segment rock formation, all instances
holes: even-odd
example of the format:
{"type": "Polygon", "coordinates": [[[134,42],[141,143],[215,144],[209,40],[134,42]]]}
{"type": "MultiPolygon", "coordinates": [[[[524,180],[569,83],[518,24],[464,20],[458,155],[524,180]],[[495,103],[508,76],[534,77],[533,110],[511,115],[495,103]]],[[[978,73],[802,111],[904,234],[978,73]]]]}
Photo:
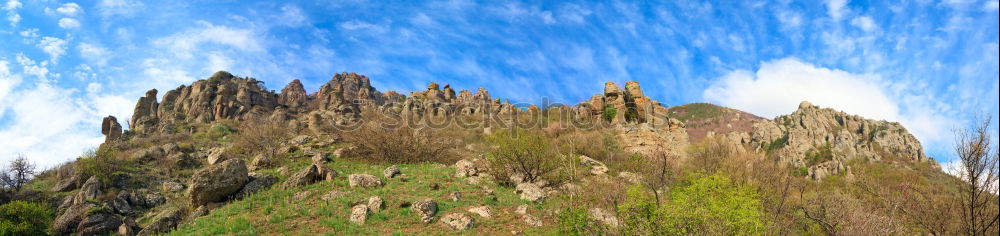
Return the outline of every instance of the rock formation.
{"type": "Polygon", "coordinates": [[[112,116],[108,116],[103,119],[102,124],[102,134],[105,135],[105,139],[104,143],[110,143],[120,138],[122,134],[122,127],[118,122],[116,117],[112,116]]]}
{"type": "Polygon", "coordinates": [[[809,168],[809,175],[814,179],[821,179],[827,175],[839,173],[849,170],[843,164],[850,159],[880,160],[886,157],[915,162],[928,162],[933,160],[925,156],[920,142],[898,123],[872,120],[827,108],[821,108],[808,102],[802,102],[796,111],[788,115],[780,116],[772,121],[764,120],[754,123],[752,133],[749,142],[752,146],[774,152],[782,161],[797,167],[809,168]]]}

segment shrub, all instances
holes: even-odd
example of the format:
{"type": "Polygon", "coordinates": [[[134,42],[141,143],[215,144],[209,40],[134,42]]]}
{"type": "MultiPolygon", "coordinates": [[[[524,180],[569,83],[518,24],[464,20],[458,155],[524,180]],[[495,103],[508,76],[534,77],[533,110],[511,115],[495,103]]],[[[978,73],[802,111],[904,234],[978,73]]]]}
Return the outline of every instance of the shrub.
{"type": "Polygon", "coordinates": [[[91,150],[78,157],[74,167],[75,171],[78,171],[88,178],[91,176],[96,176],[101,181],[105,183],[111,182],[113,176],[125,172],[129,172],[131,164],[130,161],[118,158],[118,151],[112,148],[102,147],[95,150],[91,150]]]}
{"type": "Polygon", "coordinates": [[[520,129],[505,129],[496,131],[487,139],[492,143],[498,146],[486,155],[490,167],[489,169],[498,181],[504,184],[511,184],[510,177],[516,174],[523,175],[525,182],[532,182],[544,178],[555,183],[559,174],[555,172],[559,168],[560,162],[556,152],[551,147],[549,141],[545,136],[538,133],[520,129]]]}
{"type": "Polygon", "coordinates": [[[46,231],[52,220],[53,216],[53,212],[44,205],[37,203],[21,201],[14,201],[0,206],[0,236],[15,235],[45,235],[46,231]]]}
{"type": "Polygon", "coordinates": [[[654,235],[706,234],[711,235],[761,235],[765,228],[763,206],[756,191],[752,188],[732,183],[729,178],[721,174],[704,176],[695,175],[670,191],[670,197],[667,202],[658,206],[650,195],[639,186],[635,186],[629,189],[627,200],[617,208],[623,216],[623,230],[625,234],[654,235]]]}
{"type": "Polygon", "coordinates": [[[457,146],[456,139],[438,129],[427,128],[423,129],[415,129],[407,127],[384,128],[379,122],[368,122],[357,130],[345,133],[345,138],[357,146],[352,155],[363,156],[373,161],[391,163],[415,163],[431,161],[441,163],[452,163],[456,160],[451,150],[457,146]]]}
{"type": "Polygon", "coordinates": [[[238,131],[239,135],[234,135],[232,149],[235,154],[242,154],[248,156],[253,156],[259,154],[263,154],[268,157],[272,158],[277,156],[277,151],[286,140],[289,139],[290,134],[285,126],[280,125],[280,123],[263,120],[251,120],[241,124],[238,131]]]}
{"type": "Polygon", "coordinates": [[[617,109],[613,107],[609,106],[605,108],[604,115],[604,119],[608,121],[611,121],[616,117],[617,113],[617,109]]]}
{"type": "Polygon", "coordinates": [[[603,235],[603,229],[601,228],[599,223],[595,222],[588,217],[588,213],[586,209],[581,207],[571,207],[564,210],[559,214],[559,230],[561,235],[571,235],[575,236],[582,235],[603,235]]]}

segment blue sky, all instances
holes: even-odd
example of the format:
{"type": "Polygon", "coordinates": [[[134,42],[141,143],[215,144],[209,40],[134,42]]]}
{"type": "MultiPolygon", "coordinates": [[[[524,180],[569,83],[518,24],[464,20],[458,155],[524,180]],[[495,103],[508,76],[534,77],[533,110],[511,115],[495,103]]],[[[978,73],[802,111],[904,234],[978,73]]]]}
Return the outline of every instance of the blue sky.
{"type": "Polygon", "coordinates": [[[292,79],[301,79],[311,93],[337,72],[350,71],[368,75],[379,90],[418,91],[432,81],[462,89],[487,88],[493,96],[537,104],[543,96],[564,103],[582,102],[602,90],[604,82],[639,81],[647,95],[670,106],[703,101],[729,106],[766,117],[790,113],[803,100],[868,117],[901,122],[922,141],[929,154],[944,163],[955,159],[950,153],[951,129],[968,126],[972,113],[998,114],[998,0],[898,1],[692,1],[635,2],[515,1],[342,1],[338,2],[164,1],[107,0],[95,1],[0,0],[0,161],[5,162],[20,152],[45,167],[65,161],[100,143],[100,118],[109,114],[127,120],[138,97],[151,88],[165,91],[223,70],[264,80],[270,89],[279,90],[292,79]]]}

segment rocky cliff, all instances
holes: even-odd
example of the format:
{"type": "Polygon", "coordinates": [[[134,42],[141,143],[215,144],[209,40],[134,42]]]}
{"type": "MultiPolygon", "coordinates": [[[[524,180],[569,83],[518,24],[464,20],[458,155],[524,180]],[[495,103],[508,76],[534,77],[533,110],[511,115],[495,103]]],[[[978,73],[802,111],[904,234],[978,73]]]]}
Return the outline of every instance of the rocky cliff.
{"type": "Polygon", "coordinates": [[[821,108],[808,102],[802,102],[796,111],[788,115],[780,116],[773,120],[761,120],[753,124],[753,132],[737,134],[737,139],[760,150],[772,153],[783,161],[797,167],[808,168],[809,177],[817,180],[836,173],[849,172],[849,168],[845,165],[848,160],[859,159],[877,161],[889,158],[895,160],[919,162],[934,162],[924,152],[920,142],[899,123],[873,120],[827,108],[821,108]]]}

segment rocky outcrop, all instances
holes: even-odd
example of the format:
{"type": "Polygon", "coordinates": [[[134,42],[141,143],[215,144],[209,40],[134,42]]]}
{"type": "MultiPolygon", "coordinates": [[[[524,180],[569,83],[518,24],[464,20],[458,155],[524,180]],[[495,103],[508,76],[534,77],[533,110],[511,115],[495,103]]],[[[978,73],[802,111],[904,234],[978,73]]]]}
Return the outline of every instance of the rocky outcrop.
{"type": "Polygon", "coordinates": [[[843,166],[847,160],[860,159],[877,161],[886,158],[917,162],[934,162],[924,154],[920,142],[899,123],[893,122],[872,120],[827,108],[821,108],[808,102],[802,102],[796,111],[788,115],[779,116],[772,121],[759,121],[753,124],[753,133],[749,135],[750,146],[757,147],[761,150],[770,152],[784,162],[796,167],[808,168],[810,178],[818,180],[833,174],[843,173],[850,169],[843,166]]]}
{"type": "Polygon", "coordinates": [[[260,174],[254,173],[250,173],[249,178],[246,184],[235,195],[234,193],[234,198],[238,199],[242,199],[250,196],[256,193],[271,187],[273,185],[278,181],[277,177],[269,175],[260,174]]]}
{"type": "Polygon", "coordinates": [[[140,98],[135,107],[130,122],[130,128],[133,132],[142,133],[152,131],[153,132],[158,121],[158,108],[157,95],[158,91],[156,89],[152,89],[146,92],[145,96],[140,98]]]}
{"type": "Polygon", "coordinates": [[[204,205],[211,202],[215,202],[224,200],[232,194],[240,190],[248,180],[248,173],[247,168],[243,160],[239,159],[230,159],[205,168],[195,173],[190,180],[188,192],[192,205],[197,206],[204,205]]]}
{"type": "Polygon", "coordinates": [[[308,95],[300,81],[297,79],[292,81],[282,90],[278,97],[278,103],[287,107],[291,109],[297,109],[304,108],[308,105],[309,99],[308,95]]]}
{"type": "Polygon", "coordinates": [[[657,127],[668,125],[666,118],[666,109],[661,106],[659,102],[652,100],[645,96],[641,88],[637,82],[626,82],[625,88],[623,89],[612,82],[606,82],[603,93],[592,96],[590,101],[576,106],[580,115],[591,117],[593,119],[604,119],[613,124],[638,123],[650,123],[657,127]]]}
{"type": "Polygon", "coordinates": [[[102,129],[101,131],[104,136],[105,134],[105,139],[104,143],[110,143],[117,140],[121,137],[122,133],[122,126],[118,122],[116,117],[112,116],[107,116],[102,121],[102,129]]]}

